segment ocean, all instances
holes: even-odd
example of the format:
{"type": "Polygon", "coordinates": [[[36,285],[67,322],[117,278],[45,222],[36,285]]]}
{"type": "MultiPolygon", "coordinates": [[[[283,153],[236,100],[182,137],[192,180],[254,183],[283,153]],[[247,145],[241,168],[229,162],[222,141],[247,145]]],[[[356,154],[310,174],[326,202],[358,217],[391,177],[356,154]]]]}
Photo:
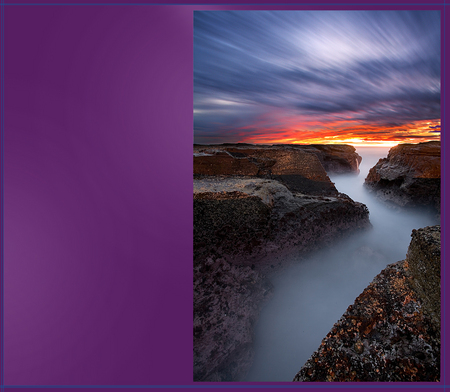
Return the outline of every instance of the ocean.
{"type": "Polygon", "coordinates": [[[244,381],[291,381],[295,375],[318,347],[323,339],[346,310],[377,274],[389,264],[405,259],[413,229],[440,224],[439,217],[428,211],[417,209],[406,211],[389,207],[377,200],[363,185],[369,169],[375,165],[379,159],[387,156],[389,148],[358,148],[356,152],[363,157],[359,174],[328,175],[339,191],[348,195],[355,201],[362,202],[368,207],[373,228],[362,232],[352,234],[330,247],[310,254],[305,260],[304,255],[293,255],[292,265],[270,279],[274,286],[274,294],[271,300],[265,304],[255,328],[255,338],[254,342],[255,356],[253,366],[244,381]]]}

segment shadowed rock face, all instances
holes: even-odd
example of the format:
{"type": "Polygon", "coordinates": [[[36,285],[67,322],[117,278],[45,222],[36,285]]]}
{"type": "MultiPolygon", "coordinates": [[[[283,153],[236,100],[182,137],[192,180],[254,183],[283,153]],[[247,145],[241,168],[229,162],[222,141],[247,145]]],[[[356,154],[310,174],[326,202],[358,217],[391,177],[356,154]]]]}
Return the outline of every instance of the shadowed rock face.
{"type": "Polygon", "coordinates": [[[231,175],[254,176],[276,179],[282,182],[293,191],[316,194],[323,194],[338,193],[325,172],[345,173],[350,172],[359,172],[358,168],[362,158],[356,152],[354,147],[345,145],[284,145],[264,146],[241,144],[232,145],[194,146],[194,175],[231,175]]]}
{"type": "Polygon", "coordinates": [[[377,197],[382,200],[402,207],[419,206],[431,206],[440,211],[440,173],[441,169],[440,150],[440,142],[426,142],[428,143],[410,144],[402,144],[395,147],[390,150],[387,158],[380,159],[376,165],[370,170],[365,182],[368,189],[374,191],[377,197]]]}
{"type": "Polygon", "coordinates": [[[203,263],[194,266],[194,296],[195,300],[194,335],[194,380],[199,381],[205,380],[210,381],[236,380],[243,376],[252,363],[253,357],[252,343],[253,329],[259,313],[260,303],[272,295],[272,287],[269,281],[258,272],[248,267],[230,264],[224,259],[211,257],[203,263]]]}
{"type": "Polygon", "coordinates": [[[440,274],[441,276],[440,265],[441,244],[440,235],[440,225],[417,230],[413,230],[411,243],[409,247],[406,262],[407,268],[413,278],[411,281],[412,286],[417,293],[421,300],[424,308],[431,317],[436,331],[440,336],[440,319],[441,297],[440,274]]]}
{"type": "Polygon", "coordinates": [[[295,376],[294,381],[439,381],[440,375],[440,225],[413,231],[412,238],[406,260],[391,264],[380,273],[347,310],[323,341],[318,349],[295,376]]]}
{"type": "Polygon", "coordinates": [[[283,267],[281,262],[274,265],[273,256],[285,254],[292,251],[310,251],[329,243],[352,230],[370,227],[367,208],[363,204],[354,202],[347,196],[338,192],[328,177],[316,153],[280,146],[270,148],[250,145],[228,145],[224,146],[203,146],[194,150],[194,381],[236,381],[245,375],[251,365],[253,353],[252,348],[253,326],[258,316],[262,302],[270,296],[271,285],[267,278],[270,272],[283,267]]]}
{"type": "Polygon", "coordinates": [[[347,196],[339,193],[332,196],[321,196],[291,192],[288,188],[279,181],[256,178],[210,178],[194,179],[194,262],[201,262],[212,255],[231,258],[233,263],[243,265],[255,264],[257,268],[264,269],[271,254],[285,252],[294,249],[308,251],[327,244],[351,230],[366,228],[370,227],[367,206],[353,201],[347,196]]]}
{"type": "Polygon", "coordinates": [[[359,165],[363,158],[357,154],[355,147],[348,145],[326,145],[314,144],[309,146],[302,146],[296,147],[305,151],[314,153],[319,159],[325,170],[329,173],[350,173],[352,172],[359,173],[359,165]]]}
{"type": "Polygon", "coordinates": [[[212,151],[213,155],[194,156],[194,177],[215,175],[231,176],[251,176],[275,179],[285,184],[291,190],[311,194],[336,194],[337,191],[329,179],[316,155],[297,150],[280,148],[267,148],[247,149],[227,148],[226,150],[212,151]]]}

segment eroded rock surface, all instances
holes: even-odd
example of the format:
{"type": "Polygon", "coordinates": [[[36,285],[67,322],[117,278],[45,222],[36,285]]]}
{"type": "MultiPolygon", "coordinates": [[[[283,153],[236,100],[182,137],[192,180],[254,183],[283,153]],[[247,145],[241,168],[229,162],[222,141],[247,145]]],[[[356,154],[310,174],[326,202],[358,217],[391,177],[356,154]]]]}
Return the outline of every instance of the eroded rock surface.
{"type": "MultiPolygon", "coordinates": [[[[243,160],[243,165],[247,166],[247,170],[254,172],[255,169],[250,169],[251,165],[246,164],[251,163],[258,169],[260,174],[267,172],[274,163],[274,160],[280,160],[280,151],[287,153],[290,151],[300,151],[315,155],[325,170],[331,173],[340,173],[359,172],[359,165],[362,159],[356,152],[355,147],[348,145],[322,145],[318,144],[306,145],[289,144],[287,145],[256,145],[241,143],[236,144],[206,145],[194,145],[194,173],[203,159],[196,159],[198,158],[216,155],[226,155],[243,160]]],[[[239,174],[236,172],[230,172],[230,174],[239,174]]],[[[222,171],[221,174],[227,174],[222,171]]]]}
{"type": "Polygon", "coordinates": [[[323,246],[351,230],[361,229],[370,227],[367,206],[353,201],[347,195],[333,192],[331,196],[314,195],[291,192],[285,185],[278,181],[259,178],[224,178],[211,177],[194,180],[194,260],[201,261],[212,255],[231,258],[234,264],[245,265],[256,264],[257,268],[264,269],[268,256],[276,252],[285,252],[291,249],[310,251],[319,245],[323,246]]]}
{"type": "Polygon", "coordinates": [[[198,146],[194,150],[194,381],[236,381],[245,375],[251,365],[252,357],[253,324],[257,319],[262,302],[270,296],[271,285],[267,278],[268,274],[283,265],[273,265],[273,254],[282,255],[294,250],[306,252],[322,246],[351,231],[370,227],[367,207],[338,192],[327,175],[317,154],[310,151],[282,146],[266,147],[247,145],[198,146]]]}
{"type": "Polygon", "coordinates": [[[406,260],[389,265],[380,273],[347,310],[325,338],[318,349],[295,376],[294,381],[439,381],[440,377],[440,225],[413,231],[412,238],[406,260]]]}
{"type": "Polygon", "coordinates": [[[413,230],[411,243],[409,247],[406,261],[408,269],[413,278],[411,281],[412,286],[419,296],[426,311],[431,317],[437,333],[440,333],[440,326],[441,292],[440,277],[441,273],[440,266],[441,242],[441,233],[440,226],[434,226],[423,229],[413,230]]]}
{"type": "Polygon", "coordinates": [[[380,159],[376,165],[370,170],[365,182],[368,189],[373,191],[379,199],[401,207],[430,206],[440,211],[440,173],[441,169],[440,148],[440,142],[435,141],[426,143],[412,144],[401,144],[390,149],[389,153],[387,158],[380,159]]]}
{"type": "Polygon", "coordinates": [[[355,147],[348,145],[329,145],[311,144],[313,145],[295,147],[315,154],[319,159],[325,170],[329,173],[350,173],[352,172],[359,173],[359,165],[363,158],[357,154],[355,147]]]}
{"type": "Polygon", "coordinates": [[[194,177],[219,175],[224,176],[248,176],[259,177],[277,180],[286,185],[291,191],[312,194],[336,194],[337,190],[327,175],[319,159],[315,154],[298,149],[279,146],[260,146],[221,145],[217,146],[194,147],[194,177]]]}
{"type": "Polygon", "coordinates": [[[211,381],[237,380],[241,378],[252,364],[253,356],[252,343],[253,329],[257,319],[261,302],[269,298],[272,293],[272,287],[269,281],[260,273],[248,267],[231,264],[223,259],[215,259],[211,257],[203,263],[194,266],[194,296],[195,300],[194,335],[194,376],[196,381],[206,380],[211,381]]]}

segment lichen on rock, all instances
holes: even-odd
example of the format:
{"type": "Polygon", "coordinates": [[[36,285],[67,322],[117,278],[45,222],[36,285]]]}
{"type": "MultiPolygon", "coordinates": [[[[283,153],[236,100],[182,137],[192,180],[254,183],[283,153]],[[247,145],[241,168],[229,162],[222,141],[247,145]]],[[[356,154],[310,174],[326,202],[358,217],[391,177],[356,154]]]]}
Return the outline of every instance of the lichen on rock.
{"type": "Polygon", "coordinates": [[[324,339],[318,349],[295,376],[293,381],[439,381],[440,377],[440,225],[413,231],[412,238],[406,259],[387,266],[370,284],[348,309],[324,339]]]}

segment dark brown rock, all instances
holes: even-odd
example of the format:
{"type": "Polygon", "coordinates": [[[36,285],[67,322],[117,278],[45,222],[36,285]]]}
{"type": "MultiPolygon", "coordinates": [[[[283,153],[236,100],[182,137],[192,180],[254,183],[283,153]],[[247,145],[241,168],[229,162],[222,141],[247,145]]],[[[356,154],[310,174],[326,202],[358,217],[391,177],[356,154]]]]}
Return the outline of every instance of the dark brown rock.
{"type": "MultiPolygon", "coordinates": [[[[272,180],[254,179],[234,180],[235,186],[242,186],[249,195],[239,191],[221,192],[198,192],[194,200],[194,381],[236,381],[248,371],[252,362],[253,325],[258,316],[263,300],[267,298],[269,284],[266,280],[267,273],[283,266],[273,265],[271,255],[286,253],[294,249],[308,251],[321,247],[352,230],[370,226],[366,207],[343,196],[332,198],[305,196],[294,196],[284,185],[272,180]],[[227,267],[218,268],[216,263],[221,263],[227,267]],[[249,281],[253,282],[250,289],[248,285],[249,281]]],[[[205,188],[204,180],[198,180],[205,188]]]]}
{"type": "Polygon", "coordinates": [[[254,247],[260,244],[269,227],[270,209],[258,196],[251,196],[237,191],[216,193],[211,192],[205,193],[198,193],[194,195],[194,261],[200,260],[202,256],[207,257],[213,253],[217,255],[235,255],[240,253],[251,254],[254,247]]]}
{"type": "Polygon", "coordinates": [[[431,317],[437,333],[440,334],[441,302],[441,288],[440,281],[441,271],[440,266],[441,244],[440,238],[441,234],[440,226],[435,226],[412,231],[412,240],[408,250],[406,261],[407,269],[410,273],[413,279],[411,280],[412,286],[419,296],[426,311],[431,317]]]}
{"type": "Polygon", "coordinates": [[[389,265],[380,273],[347,310],[322,342],[319,348],[296,375],[293,381],[439,381],[440,375],[440,225],[414,231],[406,260],[389,265]]]}
{"type": "Polygon", "coordinates": [[[327,176],[327,171],[340,173],[349,172],[359,172],[358,168],[362,158],[356,152],[354,147],[347,145],[275,145],[224,144],[220,145],[194,145],[194,176],[222,175],[227,176],[231,175],[254,176],[277,179],[285,184],[291,191],[318,194],[336,194],[337,190],[327,176]]]}
{"type": "Polygon", "coordinates": [[[236,158],[225,152],[219,152],[212,155],[194,156],[194,174],[211,175],[243,175],[256,176],[258,173],[258,167],[253,163],[247,159],[236,158]]]}
{"type": "Polygon", "coordinates": [[[273,256],[285,254],[294,250],[307,252],[330,243],[350,231],[370,227],[367,208],[363,204],[354,202],[347,196],[338,192],[329,178],[316,154],[298,149],[282,147],[264,147],[244,145],[196,147],[194,162],[194,381],[237,381],[249,370],[252,358],[253,325],[258,316],[261,305],[270,292],[270,284],[267,280],[268,273],[282,267],[282,263],[273,266],[273,256]]]}
{"type": "Polygon", "coordinates": [[[317,156],[327,173],[359,173],[359,165],[363,158],[357,154],[355,148],[350,145],[341,145],[337,144],[329,145],[313,144],[308,146],[299,145],[297,148],[313,153],[317,156]]]}
{"type": "Polygon", "coordinates": [[[430,206],[440,211],[440,173],[441,169],[440,150],[440,142],[431,142],[415,144],[401,144],[391,149],[390,150],[387,158],[380,159],[376,165],[370,169],[368,176],[365,180],[365,184],[369,190],[373,191],[379,199],[402,207],[419,206],[430,206]]]}
{"type": "Polygon", "coordinates": [[[201,262],[210,256],[227,257],[235,264],[246,265],[254,264],[261,269],[265,268],[265,260],[275,253],[285,253],[293,249],[309,251],[328,244],[351,231],[371,227],[366,205],[352,201],[347,195],[323,196],[293,193],[284,185],[278,181],[255,178],[208,178],[194,180],[194,262],[201,262]]]}
{"type": "Polygon", "coordinates": [[[233,265],[222,259],[209,258],[205,263],[197,264],[194,268],[194,347],[194,381],[213,381],[236,380],[242,376],[251,365],[253,357],[252,344],[253,328],[257,318],[262,301],[270,297],[272,288],[269,282],[258,272],[248,267],[233,265]]]}

